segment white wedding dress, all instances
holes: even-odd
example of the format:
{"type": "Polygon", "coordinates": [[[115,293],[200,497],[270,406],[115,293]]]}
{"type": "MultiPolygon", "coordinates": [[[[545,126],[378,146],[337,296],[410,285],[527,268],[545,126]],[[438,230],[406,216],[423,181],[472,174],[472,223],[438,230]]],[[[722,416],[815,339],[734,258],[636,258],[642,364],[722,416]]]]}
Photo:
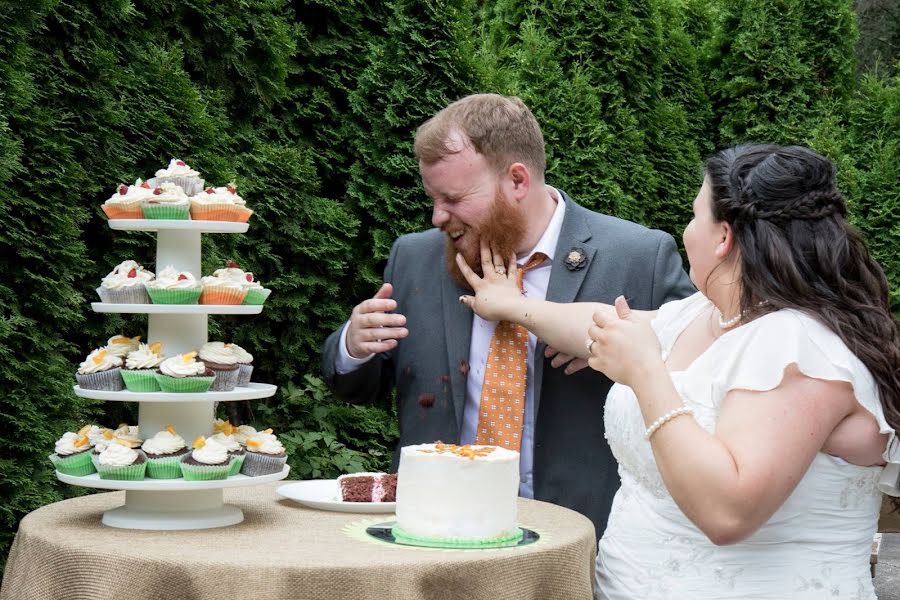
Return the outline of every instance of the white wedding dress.
{"type": "MultiPolygon", "coordinates": [[[[830,455],[819,453],[791,495],[766,524],[742,543],[717,547],[685,517],[664,486],[648,442],[644,438],[645,425],[632,389],[616,384],[608,394],[605,411],[606,436],[619,465],[621,487],[614,499],[607,528],[599,544],[596,571],[596,597],[601,599],[654,600],[772,599],[776,600],[875,599],[869,565],[870,550],[878,519],[882,495],[877,486],[884,467],[857,467],[830,455]]],[[[684,371],[670,373],[683,402],[694,410],[693,418],[707,431],[714,432],[721,401],[730,389],[770,390],[778,386],[785,367],[794,362],[809,377],[850,382],[860,403],[875,416],[883,433],[890,433],[889,447],[898,453],[892,429],[886,423],[872,375],[832,331],[799,311],[783,310],[766,315],[723,334],[684,371]]],[[[662,306],[653,324],[666,357],[679,334],[710,304],[700,293],[662,306]]],[[[896,492],[896,478],[884,488],[896,492]]]]}

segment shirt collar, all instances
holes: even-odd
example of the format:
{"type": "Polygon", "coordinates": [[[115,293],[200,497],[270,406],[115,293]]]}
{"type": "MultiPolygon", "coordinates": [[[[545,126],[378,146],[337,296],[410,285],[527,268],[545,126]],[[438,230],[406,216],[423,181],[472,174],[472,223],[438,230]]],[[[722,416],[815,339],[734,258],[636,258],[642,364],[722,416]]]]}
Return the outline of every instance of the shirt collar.
{"type": "Polygon", "coordinates": [[[517,263],[520,265],[527,263],[528,259],[536,252],[540,252],[544,254],[548,257],[548,263],[552,263],[559,238],[565,214],[565,202],[557,189],[548,187],[551,191],[551,197],[555,198],[557,203],[555,211],[549,223],[542,236],[534,247],[528,252],[517,258],[517,263]]]}

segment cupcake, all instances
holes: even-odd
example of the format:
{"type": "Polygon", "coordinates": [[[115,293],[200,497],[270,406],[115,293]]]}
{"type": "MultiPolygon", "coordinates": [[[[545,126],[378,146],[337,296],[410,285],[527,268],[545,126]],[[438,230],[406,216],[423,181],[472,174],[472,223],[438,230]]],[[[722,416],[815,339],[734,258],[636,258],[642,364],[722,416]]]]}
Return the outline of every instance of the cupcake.
{"type": "Polygon", "coordinates": [[[170,162],[167,168],[156,171],[155,177],[147,182],[153,187],[160,186],[165,183],[170,183],[180,187],[187,196],[193,196],[202,190],[204,181],[199,177],[199,173],[191,168],[183,161],[174,157],[170,162]]]}
{"type": "Polygon", "coordinates": [[[87,425],[77,433],[67,432],[55,443],[54,453],[49,457],[58,472],[68,475],[77,476],[86,476],[95,472],[91,459],[92,446],[86,432],[91,426],[87,425]]]}
{"type": "Polygon", "coordinates": [[[122,335],[118,335],[110,338],[104,348],[110,354],[124,360],[129,353],[138,349],[140,345],[141,336],[130,337],[122,335]]]}
{"type": "Polygon", "coordinates": [[[153,193],[142,202],[142,212],[145,219],[189,220],[190,201],[180,186],[170,183],[163,183],[153,189],[153,193]]]}
{"type": "Polygon", "coordinates": [[[98,471],[101,479],[124,480],[143,480],[147,465],[146,457],[143,452],[130,447],[127,443],[117,439],[116,442],[109,444],[99,455],[96,462],[98,471]]]}
{"type": "Polygon", "coordinates": [[[182,458],[188,451],[184,439],[176,433],[175,428],[170,425],[144,442],[142,448],[147,458],[147,477],[157,479],[174,479],[182,477],[180,463],[182,458]]]}
{"type": "Polygon", "coordinates": [[[190,200],[191,206],[190,213],[192,219],[199,220],[230,221],[235,222],[247,222],[253,213],[246,205],[244,199],[237,193],[235,183],[227,186],[214,188],[210,187],[192,196],[190,200]]]}
{"type": "Polygon", "coordinates": [[[202,292],[199,299],[199,304],[239,305],[243,303],[247,295],[248,289],[242,281],[236,279],[224,269],[219,269],[213,275],[201,277],[202,292]]]}
{"type": "Polygon", "coordinates": [[[211,370],[207,369],[204,363],[196,360],[197,352],[191,352],[174,356],[165,360],[160,364],[159,371],[155,376],[162,392],[186,393],[207,391],[215,379],[215,375],[211,370]]]}
{"type": "Polygon", "coordinates": [[[80,365],[76,373],[76,378],[79,386],[83,389],[89,390],[118,391],[124,389],[124,383],[121,374],[122,359],[111,354],[105,349],[98,349],[91,352],[80,365]]]}
{"type": "Polygon", "coordinates": [[[115,443],[116,439],[111,429],[103,429],[101,434],[93,443],[93,448],[91,454],[91,460],[94,467],[96,469],[98,463],[99,455],[107,448],[110,443],[115,443]]]}
{"type": "Polygon", "coordinates": [[[244,461],[246,452],[242,445],[233,437],[234,428],[226,421],[220,430],[208,439],[213,440],[225,446],[232,460],[229,473],[229,476],[239,474],[244,461]]]}
{"type": "Polygon", "coordinates": [[[231,343],[231,349],[235,356],[240,367],[237,386],[245,387],[249,385],[253,368],[252,362],[254,357],[237,344],[231,343]]]}
{"type": "Polygon", "coordinates": [[[206,367],[214,372],[216,377],[210,389],[212,391],[231,391],[236,387],[238,380],[240,367],[237,358],[230,345],[222,342],[208,342],[202,346],[199,352],[199,357],[206,367]]]}
{"type": "Polygon", "coordinates": [[[133,448],[139,447],[142,443],[143,440],[140,438],[138,426],[132,426],[125,423],[120,423],[116,430],[113,431],[113,434],[116,439],[123,440],[130,443],[133,448]]]}
{"type": "Polygon", "coordinates": [[[157,342],[152,344],[140,344],[136,350],[129,352],[125,360],[125,365],[121,372],[126,388],[133,392],[159,392],[160,388],[156,378],[156,371],[165,359],[161,352],[161,344],[157,342]]]}
{"type": "Polygon", "coordinates": [[[241,473],[251,477],[271,474],[281,472],[286,462],[286,451],[271,429],[265,429],[246,439],[245,447],[247,451],[241,473]]]}
{"type": "Polygon", "coordinates": [[[123,219],[143,219],[142,204],[145,199],[152,194],[152,186],[139,179],[131,186],[120,184],[115,192],[101,207],[110,220],[123,219]]]}
{"type": "Polygon", "coordinates": [[[155,304],[197,304],[202,289],[200,284],[191,273],[176,270],[172,265],[164,267],[155,280],[147,282],[145,286],[151,300],[155,304]]]}
{"type": "Polygon", "coordinates": [[[107,275],[102,279],[100,287],[96,290],[103,303],[144,304],[151,302],[144,286],[155,277],[154,273],[145,269],[134,260],[126,260],[119,264],[107,275]]]}
{"type": "Polygon", "coordinates": [[[246,447],[247,441],[258,433],[256,429],[248,425],[240,425],[233,429],[232,435],[236,441],[246,447]]]}
{"type": "Polygon", "coordinates": [[[233,261],[229,261],[226,268],[215,270],[211,276],[236,282],[241,284],[242,288],[248,292],[242,304],[249,305],[262,305],[271,292],[271,290],[264,288],[259,282],[255,280],[253,273],[244,271],[233,261]]]}
{"type": "Polygon", "coordinates": [[[214,439],[207,439],[203,436],[199,436],[192,444],[193,450],[184,456],[181,461],[180,466],[183,477],[189,481],[226,479],[229,475],[231,467],[232,459],[226,447],[214,439]]]}

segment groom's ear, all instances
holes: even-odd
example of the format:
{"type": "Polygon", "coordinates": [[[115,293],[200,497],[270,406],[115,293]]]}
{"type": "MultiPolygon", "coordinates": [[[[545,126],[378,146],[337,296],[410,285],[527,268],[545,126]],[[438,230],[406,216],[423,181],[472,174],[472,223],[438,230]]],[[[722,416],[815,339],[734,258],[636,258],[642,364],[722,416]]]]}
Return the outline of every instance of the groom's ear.
{"type": "Polygon", "coordinates": [[[530,172],[525,164],[519,162],[511,164],[506,172],[504,179],[500,184],[506,188],[507,197],[515,201],[520,201],[527,196],[532,181],[530,172]]]}

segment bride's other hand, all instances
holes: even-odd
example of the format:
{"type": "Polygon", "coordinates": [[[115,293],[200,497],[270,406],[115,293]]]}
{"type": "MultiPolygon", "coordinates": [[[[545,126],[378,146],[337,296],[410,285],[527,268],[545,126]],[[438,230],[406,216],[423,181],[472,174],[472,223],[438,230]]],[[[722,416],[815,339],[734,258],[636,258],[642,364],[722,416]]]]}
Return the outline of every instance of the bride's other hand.
{"type": "Polygon", "coordinates": [[[599,310],[594,313],[594,325],[589,328],[590,352],[589,365],[594,369],[602,372],[613,381],[634,387],[634,383],[661,368],[665,369],[661,356],[661,350],[658,339],[648,320],[632,313],[624,297],[620,295],[615,302],[615,315],[611,315],[608,311],[599,310]]]}
{"type": "Polygon", "coordinates": [[[468,265],[460,253],[456,255],[456,260],[461,272],[475,293],[475,296],[467,295],[460,296],[460,301],[470,308],[483,319],[494,321],[506,319],[522,296],[517,284],[517,266],[514,254],[505,260],[493,252],[486,242],[482,240],[480,245],[482,276],[478,276],[468,265]]]}

